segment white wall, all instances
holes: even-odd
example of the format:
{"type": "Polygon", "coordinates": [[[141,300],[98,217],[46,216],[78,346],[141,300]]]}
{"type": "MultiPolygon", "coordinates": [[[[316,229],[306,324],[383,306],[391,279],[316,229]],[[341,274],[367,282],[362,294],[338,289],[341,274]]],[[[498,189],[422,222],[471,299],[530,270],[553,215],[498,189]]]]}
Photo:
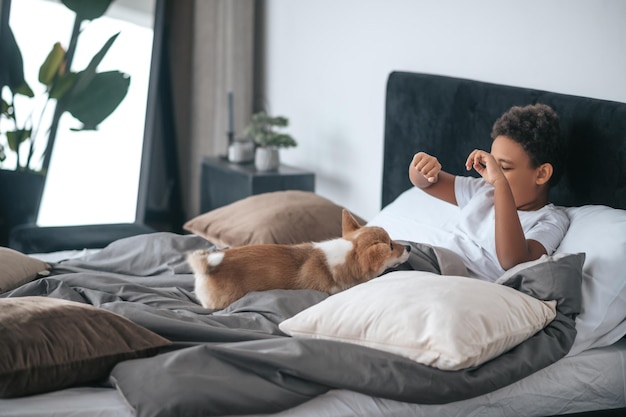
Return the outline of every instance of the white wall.
{"type": "MultiPolygon", "coordinates": [[[[380,210],[384,119],[384,98],[387,75],[393,70],[424,72],[626,102],[626,0],[616,0],[268,0],[265,19],[266,33],[265,99],[270,112],[287,116],[291,123],[289,131],[299,142],[299,147],[280,151],[283,162],[316,172],[316,190],[319,194],[347,207],[368,220],[380,210]]],[[[407,167],[412,155],[407,155],[407,167]]]]}

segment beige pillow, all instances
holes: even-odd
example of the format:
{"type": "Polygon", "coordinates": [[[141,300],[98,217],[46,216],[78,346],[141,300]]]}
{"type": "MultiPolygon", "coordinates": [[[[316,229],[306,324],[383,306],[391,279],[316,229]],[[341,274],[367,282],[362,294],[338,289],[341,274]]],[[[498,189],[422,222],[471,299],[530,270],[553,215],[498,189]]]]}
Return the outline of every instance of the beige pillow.
{"type": "Polygon", "coordinates": [[[445,370],[457,370],[479,365],[507,351],[545,327],[556,316],[556,302],[541,301],[509,287],[475,279],[457,276],[443,276],[421,271],[396,271],[332,296],[284,321],[279,325],[281,330],[289,335],[334,340],[362,345],[402,355],[423,364],[445,370]]]}
{"type": "Polygon", "coordinates": [[[48,264],[37,259],[28,256],[12,249],[0,247],[0,294],[11,290],[36,278],[39,273],[46,273],[51,268],[48,264]]]}
{"type": "MultiPolygon", "coordinates": [[[[327,240],[341,236],[342,207],[312,192],[289,190],[254,195],[195,217],[184,224],[183,229],[202,237],[219,246],[238,246],[250,244],[263,244],[267,243],[288,244],[327,240]]],[[[366,222],[355,216],[362,225],[366,222]]]]}
{"type": "Polygon", "coordinates": [[[18,297],[0,299],[0,398],[9,398],[56,390],[71,386],[100,380],[107,377],[115,364],[124,360],[148,356],[157,353],[158,348],[169,345],[169,341],[117,314],[89,305],[65,300],[46,297],[18,297]]]}

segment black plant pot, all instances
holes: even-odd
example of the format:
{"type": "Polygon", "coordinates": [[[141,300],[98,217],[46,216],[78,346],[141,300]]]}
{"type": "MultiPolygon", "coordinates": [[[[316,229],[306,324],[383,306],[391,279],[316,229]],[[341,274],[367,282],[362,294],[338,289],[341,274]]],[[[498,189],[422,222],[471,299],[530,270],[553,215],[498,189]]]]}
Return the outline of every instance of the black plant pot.
{"type": "Polygon", "coordinates": [[[35,223],[43,191],[45,179],[43,175],[24,171],[0,170],[0,246],[8,246],[10,232],[13,227],[24,224],[35,223]]]}

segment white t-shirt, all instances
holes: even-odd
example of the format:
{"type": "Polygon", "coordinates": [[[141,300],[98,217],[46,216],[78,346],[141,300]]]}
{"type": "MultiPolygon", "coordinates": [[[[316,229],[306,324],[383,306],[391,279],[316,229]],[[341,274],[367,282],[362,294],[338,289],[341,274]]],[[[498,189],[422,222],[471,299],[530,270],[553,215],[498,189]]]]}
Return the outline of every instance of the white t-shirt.
{"type": "MultiPolygon", "coordinates": [[[[460,216],[444,246],[461,256],[471,276],[491,281],[495,281],[505,272],[498,262],[495,245],[495,214],[493,201],[494,197],[493,186],[479,178],[456,176],[455,181],[455,192],[457,203],[460,209],[460,216]]],[[[536,211],[518,211],[520,222],[526,238],[536,240],[544,246],[548,254],[552,254],[559,245],[569,226],[569,219],[566,213],[552,204],[549,204],[536,211]]]]}

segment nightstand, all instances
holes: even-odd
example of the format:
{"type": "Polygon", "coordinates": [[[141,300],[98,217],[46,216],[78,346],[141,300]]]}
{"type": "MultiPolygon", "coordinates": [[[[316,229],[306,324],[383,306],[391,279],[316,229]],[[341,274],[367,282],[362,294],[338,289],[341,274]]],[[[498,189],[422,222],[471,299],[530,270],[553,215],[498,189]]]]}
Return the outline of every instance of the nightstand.
{"type": "Polygon", "coordinates": [[[315,173],[282,164],[276,171],[257,171],[253,163],[239,164],[229,162],[225,159],[217,157],[207,157],[202,160],[201,175],[201,212],[203,213],[253,195],[274,191],[291,190],[314,191],[315,173]]]}

